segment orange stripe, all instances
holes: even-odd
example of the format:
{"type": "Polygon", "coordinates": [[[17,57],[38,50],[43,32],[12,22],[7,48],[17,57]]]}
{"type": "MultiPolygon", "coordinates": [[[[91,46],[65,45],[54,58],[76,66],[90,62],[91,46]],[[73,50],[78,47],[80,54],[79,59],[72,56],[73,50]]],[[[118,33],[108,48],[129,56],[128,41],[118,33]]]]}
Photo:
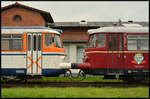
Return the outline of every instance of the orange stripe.
{"type": "Polygon", "coordinates": [[[37,62],[40,60],[41,56],[35,61],[32,60],[32,58],[28,56],[27,58],[32,62],[27,68],[29,68],[27,69],[31,68],[34,63],[35,63],[38,68],[41,69],[41,68],[40,64],[39,66],[37,62]]]}
{"type": "Polygon", "coordinates": [[[26,46],[27,46],[26,42],[27,38],[26,40],[27,36],[24,32],[23,37],[23,51],[26,51],[26,46]]]}
{"type": "Polygon", "coordinates": [[[28,67],[28,69],[32,67],[30,66],[32,66],[34,62],[32,62],[28,67]]]}
{"type": "Polygon", "coordinates": [[[31,68],[31,67],[34,62],[33,62],[31,57],[27,56],[27,57],[32,63],[27,67],[28,69],[31,68]]]}
{"type": "Polygon", "coordinates": [[[42,51],[45,52],[61,52],[65,53],[65,49],[61,48],[51,47],[44,47],[42,51]]]}
{"type": "Polygon", "coordinates": [[[37,68],[41,69],[40,65],[38,65],[38,62],[40,60],[41,56],[37,59],[37,61],[35,61],[35,64],[39,67],[37,68]]]}
{"type": "Polygon", "coordinates": [[[32,60],[32,58],[28,56],[27,57],[31,62],[32,60]]]}
{"type": "Polygon", "coordinates": [[[39,69],[41,69],[40,65],[39,65],[36,63],[35,63],[39,69]]]}

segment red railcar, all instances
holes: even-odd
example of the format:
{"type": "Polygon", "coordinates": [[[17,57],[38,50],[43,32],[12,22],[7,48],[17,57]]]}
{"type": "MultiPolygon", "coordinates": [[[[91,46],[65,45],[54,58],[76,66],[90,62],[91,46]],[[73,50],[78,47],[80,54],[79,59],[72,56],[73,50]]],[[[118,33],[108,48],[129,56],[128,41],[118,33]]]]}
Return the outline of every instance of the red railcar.
{"type": "Polygon", "coordinates": [[[104,27],[97,29],[90,30],[88,31],[89,33],[88,48],[85,49],[84,63],[74,65],[74,67],[82,69],[86,74],[97,75],[104,75],[105,78],[114,78],[118,77],[119,79],[128,80],[132,79],[137,80],[143,80],[148,77],[149,77],[149,34],[148,27],[136,26],[128,26],[124,25],[124,26],[104,27]]]}

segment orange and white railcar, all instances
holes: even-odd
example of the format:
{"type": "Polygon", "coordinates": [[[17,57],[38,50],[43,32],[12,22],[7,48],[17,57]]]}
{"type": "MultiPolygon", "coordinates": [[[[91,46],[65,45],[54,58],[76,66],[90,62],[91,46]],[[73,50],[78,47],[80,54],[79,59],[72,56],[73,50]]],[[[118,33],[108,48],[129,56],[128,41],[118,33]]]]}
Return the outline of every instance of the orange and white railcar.
{"type": "Polygon", "coordinates": [[[53,29],[46,27],[30,27],[17,26],[13,27],[2,27],[1,30],[1,56],[2,60],[1,69],[1,73],[2,77],[12,76],[15,77],[34,76],[42,76],[40,75],[47,76],[59,76],[57,75],[62,74],[66,71],[60,67],[59,67],[61,63],[64,63],[65,53],[65,51],[62,44],[62,36],[61,38],[62,31],[58,29],[53,29]]]}

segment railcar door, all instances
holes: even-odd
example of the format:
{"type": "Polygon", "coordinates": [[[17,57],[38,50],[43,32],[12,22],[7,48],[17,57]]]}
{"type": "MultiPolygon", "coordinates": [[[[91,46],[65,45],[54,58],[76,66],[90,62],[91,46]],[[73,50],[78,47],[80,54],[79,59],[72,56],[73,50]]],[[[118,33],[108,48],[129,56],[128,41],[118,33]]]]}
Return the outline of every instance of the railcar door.
{"type": "Polygon", "coordinates": [[[42,67],[42,61],[41,63],[42,57],[42,51],[41,53],[42,45],[42,34],[40,33],[28,33],[27,36],[27,75],[41,75],[42,67]]]}
{"type": "Polygon", "coordinates": [[[122,72],[121,69],[122,71],[121,67],[122,69],[124,64],[123,55],[123,34],[119,33],[114,34],[113,32],[112,34],[108,34],[108,53],[107,58],[108,56],[107,69],[107,73],[118,73],[122,72]]]}

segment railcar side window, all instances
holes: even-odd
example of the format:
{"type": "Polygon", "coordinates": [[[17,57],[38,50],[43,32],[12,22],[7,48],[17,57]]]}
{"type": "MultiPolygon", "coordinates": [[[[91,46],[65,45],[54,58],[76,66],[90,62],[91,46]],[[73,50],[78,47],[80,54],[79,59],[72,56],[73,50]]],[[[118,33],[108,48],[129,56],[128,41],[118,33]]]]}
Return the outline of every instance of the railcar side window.
{"type": "Polygon", "coordinates": [[[140,50],[149,50],[149,40],[141,40],[141,45],[140,50]]]}
{"type": "Polygon", "coordinates": [[[98,40],[97,38],[98,46],[99,47],[104,47],[105,45],[106,40],[105,42],[106,38],[104,34],[98,34],[98,40]]]}
{"type": "Polygon", "coordinates": [[[137,50],[137,44],[136,40],[128,39],[128,50],[137,50]]]}
{"type": "Polygon", "coordinates": [[[91,35],[89,41],[88,48],[92,48],[96,47],[96,35],[91,35]]]}
{"type": "Polygon", "coordinates": [[[128,35],[127,39],[128,39],[127,44],[128,46],[127,45],[128,50],[149,50],[149,39],[148,35],[128,35]]]}
{"type": "Polygon", "coordinates": [[[10,34],[12,35],[2,35],[2,39],[1,44],[2,51],[22,51],[23,49],[23,39],[22,35],[14,34],[10,34]]]}
{"type": "Polygon", "coordinates": [[[51,47],[52,45],[53,39],[52,34],[45,34],[45,46],[51,47]]]}
{"type": "Polygon", "coordinates": [[[59,35],[56,35],[55,33],[54,40],[54,46],[59,48],[63,48],[62,47],[61,41],[59,35]]]}

